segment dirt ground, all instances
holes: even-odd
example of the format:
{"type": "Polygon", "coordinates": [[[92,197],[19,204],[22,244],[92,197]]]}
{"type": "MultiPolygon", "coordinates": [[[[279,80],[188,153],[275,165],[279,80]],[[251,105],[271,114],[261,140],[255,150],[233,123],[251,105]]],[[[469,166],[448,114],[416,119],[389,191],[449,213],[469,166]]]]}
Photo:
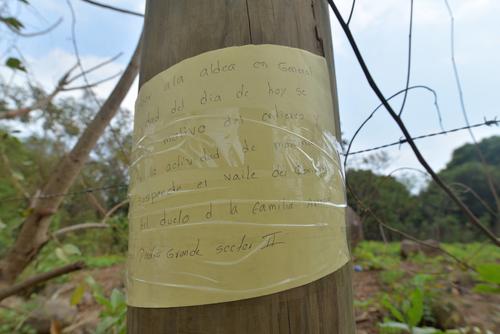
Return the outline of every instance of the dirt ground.
{"type": "MultiPolygon", "coordinates": [[[[500,333],[500,322],[498,318],[500,315],[500,298],[497,296],[475,294],[471,292],[471,285],[466,282],[459,282],[448,288],[450,297],[456,302],[457,310],[464,319],[466,324],[481,327],[486,326],[495,333],[500,333]]],[[[363,271],[354,273],[353,282],[354,296],[356,301],[361,302],[376,299],[378,293],[382,288],[378,278],[380,271],[363,271]]],[[[82,272],[74,276],[71,282],[76,283],[83,279],[87,274],[91,274],[97,282],[102,285],[106,293],[110,293],[113,288],[123,288],[124,267],[121,264],[107,268],[94,270],[89,272],[82,272]]],[[[377,324],[383,320],[383,311],[374,306],[370,306],[361,308],[356,307],[355,317],[358,334],[374,334],[378,333],[377,324]]],[[[89,300],[89,303],[80,306],[82,313],[90,313],[94,317],[99,308],[89,300]]],[[[419,270],[413,267],[409,264],[405,268],[403,263],[404,268],[409,271],[419,270]]]]}
{"type": "MultiPolygon", "coordinates": [[[[472,283],[462,282],[458,278],[456,282],[450,278],[448,281],[452,281],[452,285],[444,287],[448,291],[446,295],[454,304],[458,313],[468,325],[474,325],[482,328],[486,327],[495,333],[500,333],[500,296],[482,295],[471,292],[472,283]]],[[[358,334],[374,334],[378,333],[377,325],[383,321],[384,311],[375,306],[379,293],[383,288],[379,278],[380,271],[368,270],[369,271],[354,272],[353,281],[355,304],[355,317],[358,334]]],[[[75,288],[90,274],[103,288],[105,294],[109,295],[113,288],[123,289],[124,265],[116,265],[110,267],[80,272],[73,275],[70,281],[61,285],[52,285],[45,288],[46,297],[56,295],[63,300],[69,300],[75,288]]],[[[77,316],[73,321],[74,333],[81,333],[92,332],[99,320],[100,306],[95,303],[90,292],[86,292],[77,308],[77,316]]],[[[403,263],[402,268],[409,272],[416,270],[412,265],[403,263]]]]}
{"type": "MultiPolygon", "coordinates": [[[[473,282],[462,282],[457,278],[455,282],[445,287],[447,293],[443,304],[452,301],[456,312],[449,316],[456,316],[461,317],[467,326],[475,326],[482,329],[487,329],[495,333],[500,333],[500,296],[496,295],[485,295],[472,292],[473,282]]],[[[377,294],[383,289],[378,279],[379,271],[363,271],[354,273],[353,280],[354,297],[357,303],[372,300],[377,298],[377,294]]],[[[376,307],[371,306],[367,307],[355,307],[355,312],[356,326],[359,334],[374,334],[378,333],[377,326],[383,319],[383,314],[381,310],[376,307]]],[[[418,268],[404,262],[402,267],[409,271],[418,271],[418,268]]]]}
{"type": "MultiPolygon", "coordinates": [[[[376,297],[376,295],[380,290],[380,286],[377,277],[377,272],[371,271],[364,271],[362,272],[354,272],[353,281],[354,299],[357,301],[367,301],[376,297]]],[[[376,325],[378,323],[382,320],[382,312],[376,307],[372,306],[362,310],[358,307],[355,307],[355,319],[358,334],[367,334],[378,333],[376,325]]]]}

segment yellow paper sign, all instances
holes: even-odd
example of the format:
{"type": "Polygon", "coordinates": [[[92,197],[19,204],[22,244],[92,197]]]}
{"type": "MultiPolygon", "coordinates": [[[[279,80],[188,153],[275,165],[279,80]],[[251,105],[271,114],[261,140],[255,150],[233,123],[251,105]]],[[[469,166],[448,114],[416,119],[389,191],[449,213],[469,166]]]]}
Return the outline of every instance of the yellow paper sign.
{"type": "Polygon", "coordinates": [[[133,161],[130,168],[129,250],[127,272],[128,304],[137,307],[174,307],[224,302],[266,295],[306,284],[332,273],[348,261],[345,225],[345,198],[343,178],[334,134],[333,109],[328,71],[325,59],[302,50],[274,45],[247,45],[208,52],[181,62],[156,76],[142,86],[136,104],[133,146],[133,161]]]}

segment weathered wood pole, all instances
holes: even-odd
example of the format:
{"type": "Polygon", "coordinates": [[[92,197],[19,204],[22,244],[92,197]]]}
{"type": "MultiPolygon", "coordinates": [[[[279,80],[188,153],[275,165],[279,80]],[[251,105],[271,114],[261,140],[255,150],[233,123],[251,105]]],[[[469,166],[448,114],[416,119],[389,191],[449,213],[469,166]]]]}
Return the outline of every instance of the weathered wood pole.
{"type": "MultiPolygon", "coordinates": [[[[304,49],[325,57],[329,64],[335,108],[334,112],[337,126],[335,133],[339,138],[340,132],[332,49],[331,31],[326,0],[148,0],[146,7],[143,50],[140,73],[140,86],[155,75],[186,58],[195,56],[204,52],[231,46],[250,44],[275,44],[304,49]]],[[[352,302],[351,265],[347,265],[334,273],[307,285],[271,295],[232,302],[197,306],[159,309],[128,307],[128,332],[134,334],[189,334],[346,334],[355,333],[352,302]]]]}

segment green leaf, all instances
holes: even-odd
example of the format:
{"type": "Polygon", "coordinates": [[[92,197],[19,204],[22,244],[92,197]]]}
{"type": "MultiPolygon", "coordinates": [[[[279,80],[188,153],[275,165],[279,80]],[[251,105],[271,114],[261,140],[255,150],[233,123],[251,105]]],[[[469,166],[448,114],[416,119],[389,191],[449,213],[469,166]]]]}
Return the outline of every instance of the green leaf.
{"type": "Polygon", "coordinates": [[[55,249],[55,253],[57,257],[61,260],[65,262],[69,262],[69,260],[64,251],[62,248],[59,247],[55,249]]]}
{"type": "Polygon", "coordinates": [[[71,296],[70,301],[71,305],[76,305],[80,303],[82,299],[85,292],[85,285],[83,282],[76,287],[71,296]]]}
{"type": "Polygon", "coordinates": [[[387,297],[386,297],[382,299],[382,302],[383,306],[387,308],[395,319],[401,322],[403,322],[405,321],[403,316],[399,310],[393,305],[392,304],[387,297]]]}
{"type": "Polygon", "coordinates": [[[410,329],[407,324],[403,324],[402,322],[388,321],[378,325],[381,330],[382,330],[381,333],[409,333],[410,329]],[[391,331],[383,331],[383,329],[388,329],[391,331]]]}
{"type": "Polygon", "coordinates": [[[114,325],[117,321],[117,319],[112,317],[105,317],[98,325],[96,328],[96,334],[101,334],[108,333],[108,331],[107,330],[114,325]]]}
{"type": "MultiPolygon", "coordinates": [[[[403,331],[406,333],[410,333],[410,328],[407,324],[403,323],[395,322],[385,322],[379,325],[380,328],[391,329],[403,331]]],[[[421,327],[417,327],[412,329],[412,334],[437,334],[444,333],[440,330],[435,328],[430,327],[426,327],[420,328],[421,327]]]]}
{"type": "Polygon", "coordinates": [[[98,284],[93,277],[89,275],[85,277],[85,283],[91,287],[91,289],[95,290],[99,288],[98,284]]]}
{"type": "Polygon", "coordinates": [[[0,17],[0,21],[4,23],[11,28],[15,30],[20,31],[24,26],[19,20],[13,17],[0,17]]]}
{"type": "Polygon", "coordinates": [[[111,311],[112,309],[110,301],[103,295],[99,293],[94,293],[94,298],[98,304],[99,304],[103,306],[108,310],[106,311],[111,311]]]}
{"type": "Polygon", "coordinates": [[[62,248],[66,254],[71,255],[81,255],[81,253],[80,249],[76,246],[72,244],[65,244],[62,248]]]}
{"type": "Polygon", "coordinates": [[[496,284],[500,284],[500,264],[492,263],[488,263],[490,264],[482,264],[477,267],[477,271],[480,279],[486,282],[494,283],[496,284]]]}
{"type": "Polygon", "coordinates": [[[428,281],[432,280],[432,276],[427,274],[418,274],[414,276],[412,280],[413,284],[418,287],[423,287],[428,281]]]}
{"type": "Polygon", "coordinates": [[[412,327],[416,326],[421,320],[423,316],[424,308],[423,293],[421,289],[416,289],[411,293],[410,298],[411,305],[407,312],[408,320],[408,324],[412,327]]]}
{"type": "Polygon", "coordinates": [[[16,171],[12,171],[12,175],[15,179],[19,181],[23,181],[24,179],[24,177],[21,172],[16,171]]]}
{"type": "Polygon", "coordinates": [[[118,310],[119,306],[124,304],[125,299],[123,293],[119,290],[115,288],[114,290],[113,288],[110,298],[110,304],[113,311],[114,311],[118,310]]]}
{"type": "Polygon", "coordinates": [[[6,60],[5,65],[8,67],[14,70],[19,70],[25,72],[26,72],[26,68],[25,68],[22,63],[19,59],[12,57],[10,57],[6,60]]]}

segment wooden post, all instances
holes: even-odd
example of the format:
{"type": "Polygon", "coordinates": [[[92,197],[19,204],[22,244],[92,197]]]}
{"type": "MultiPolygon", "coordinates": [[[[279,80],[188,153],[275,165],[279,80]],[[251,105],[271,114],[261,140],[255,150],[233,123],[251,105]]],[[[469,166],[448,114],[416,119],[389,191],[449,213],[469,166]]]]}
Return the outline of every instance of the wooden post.
{"type": "MultiPolygon", "coordinates": [[[[155,75],[186,58],[192,57],[207,51],[233,46],[251,44],[275,44],[304,49],[316,54],[325,56],[329,65],[335,109],[336,128],[335,132],[338,138],[340,133],[330,25],[326,0],[148,0],[146,7],[143,50],[140,73],[140,86],[155,75]]],[[[128,332],[134,334],[153,333],[172,334],[344,334],[355,333],[352,301],[351,268],[350,262],[338,271],[310,284],[282,292],[261,297],[225,303],[175,308],[128,308],[128,332]]]]}

